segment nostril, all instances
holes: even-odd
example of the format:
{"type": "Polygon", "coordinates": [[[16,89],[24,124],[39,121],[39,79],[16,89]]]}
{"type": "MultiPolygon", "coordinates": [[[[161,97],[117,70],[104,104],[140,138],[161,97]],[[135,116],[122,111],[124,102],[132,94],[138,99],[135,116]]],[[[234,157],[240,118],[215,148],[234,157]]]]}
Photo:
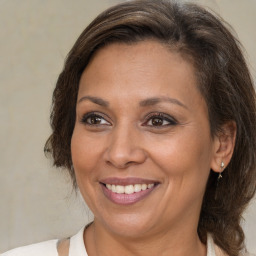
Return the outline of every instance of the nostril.
{"type": "Polygon", "coordinates": [[[105,162],[109,165],[114,166],[119,169],[124,169],[130,166],[131,165],[132,165],[137,163],[132,161],[126,162],[122,162],[124,163],[112,161],[110,161],[105,162]]]}

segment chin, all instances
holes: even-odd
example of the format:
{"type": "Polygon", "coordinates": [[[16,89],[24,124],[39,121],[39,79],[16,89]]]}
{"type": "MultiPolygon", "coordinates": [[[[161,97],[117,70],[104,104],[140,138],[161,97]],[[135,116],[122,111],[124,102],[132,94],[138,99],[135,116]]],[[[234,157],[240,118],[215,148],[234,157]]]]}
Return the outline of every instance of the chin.
{"type": "Polygon", "coordinates": [[[126,214],[112,215],[107,217],[103,219],[99,219],[95,218],[96,223],[97,221],[101,222],[110,233],[120,236],[130,238],[135,238],[144,237],[146,232],[147,234],[151,229],[153,225],[154,227],[153,222],[152,223],[153,218],[149,216],[146,216],[146,214],[141,214],[136,213],[132,214],[126,214]]]}

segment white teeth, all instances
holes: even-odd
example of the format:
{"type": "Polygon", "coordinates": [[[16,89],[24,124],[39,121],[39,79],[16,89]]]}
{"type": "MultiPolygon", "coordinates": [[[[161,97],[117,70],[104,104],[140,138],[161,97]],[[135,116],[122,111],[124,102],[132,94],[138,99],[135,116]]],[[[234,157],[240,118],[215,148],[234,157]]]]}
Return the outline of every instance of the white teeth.
{"type": "Polygon", "coordinates": [[[116,193],[121,194],[125,192],[125,187],[120,185],[116,185],[116,193]]]}
{"type": "Polygon", "coordinates": [[[146,190],[147,188],[147,184],[142,184],[141,188],[143,189],[141,190],[146,190]]]}
{"type": "Polygon", "coordinates": [[[114,185],[110,185],[111,187],[110,191],[111,190],[113,191],[111,192],[116,192],[116,186],[114,185]]]}
{"type": "Polygon", "coordinates": [[[124,191],[125,189],[125,194],[130,194],[134,193],[134,186],[132,185],[129,185],[125,186],[125,187],[124,191]]]}
{"type": "Polygon", "coordinates": [[[134,191],[136,192],[140,192],[141,190],[141,184],[135,184],[134,187],[134,191]]]}
{"type": "Polygon", "coordinates": [[[106,187],[110,190],[115,193],[122,194],[132,194],[136,192],[141,192],[139,191],[149,189],[155,186],[154,185],[153,183],[151,184],[142,184],[128,185],[124,186],[120,185],[116,185],[106,184],[106,187]]]}
{"type": "Polygon", "coordinates": [[[147,188],[151,188],[155,185],[153,184],[149,184],[148,183],[147,188]]]}

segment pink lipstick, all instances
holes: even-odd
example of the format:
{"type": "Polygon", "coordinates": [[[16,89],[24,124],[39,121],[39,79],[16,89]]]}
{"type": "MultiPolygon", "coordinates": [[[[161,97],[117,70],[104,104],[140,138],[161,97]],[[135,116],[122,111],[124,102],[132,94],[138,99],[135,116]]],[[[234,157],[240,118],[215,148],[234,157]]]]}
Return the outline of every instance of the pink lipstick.
{"type": "Polygon", "coordinates": [[[102,180],[100,183],[104,194],[108,199],[114,203],[122,205],[128,205],[133,204],[143,199],[149,195],[156,187],[156,186],[160,183],[152,180],[143,179],[139,178],[109,178],[102,180]]]}

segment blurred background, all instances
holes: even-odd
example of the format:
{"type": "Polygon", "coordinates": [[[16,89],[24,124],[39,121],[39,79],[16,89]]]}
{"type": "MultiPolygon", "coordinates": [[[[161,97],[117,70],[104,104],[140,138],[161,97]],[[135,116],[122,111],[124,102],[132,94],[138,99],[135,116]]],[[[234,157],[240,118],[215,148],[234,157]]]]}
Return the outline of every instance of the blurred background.
{"type": "MultiPolygon", "coordinates": [[[[89,22],[99,13],[111,5],[120,1],[112,0],[0,0],[0,153],[0,206],[0,252],[19,246],[33,243],[54,238],[59,238],[71,235],[92,219],[92,215],[84,204],[80,196],[73,192],[69,178],[63,170],[52,168],[51,160],[45,158],[43,150],[44,144],[50,133],[49,116],[51,105],[51,97],[58,75],[62,68],[65,57],[79,35],[89,22]]],[[[233,26],[246,50],[246,55],[255,80],[256,74],[256,52],[255,48],[256,36],[256,0],[196,0],[200,3],[214,10],[233,26]]],[[[254,200],[244,215],[244,227],[246,235],[246,241],[249,251],[256,253],[256,204],[254,200]]]]}

